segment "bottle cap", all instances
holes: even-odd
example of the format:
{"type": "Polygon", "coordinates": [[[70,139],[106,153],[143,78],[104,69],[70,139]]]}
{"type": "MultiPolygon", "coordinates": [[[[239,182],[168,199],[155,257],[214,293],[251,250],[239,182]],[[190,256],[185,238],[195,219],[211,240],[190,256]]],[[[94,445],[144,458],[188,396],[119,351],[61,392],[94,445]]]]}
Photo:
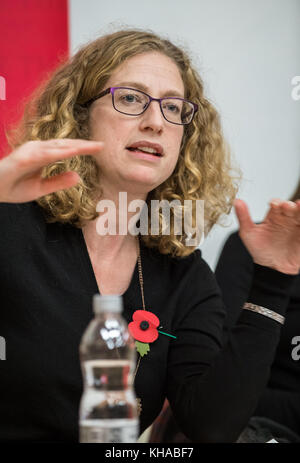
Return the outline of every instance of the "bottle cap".
{"type": "Polygon", "coordinates": [[[95,294],[93,298],[93,310],[95,314],[104,313],[104,312],[121,313],[123,309],[123,301],[122,296],[118,295],[105,295],[95,294]]]}

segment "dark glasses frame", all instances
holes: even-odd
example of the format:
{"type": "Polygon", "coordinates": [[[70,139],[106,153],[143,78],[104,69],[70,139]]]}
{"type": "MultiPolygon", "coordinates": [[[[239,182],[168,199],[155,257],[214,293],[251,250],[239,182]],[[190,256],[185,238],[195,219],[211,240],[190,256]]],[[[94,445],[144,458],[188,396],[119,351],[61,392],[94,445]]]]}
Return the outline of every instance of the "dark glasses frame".
{"type": "Polygon", "coordinates": [[[195,115],[198,110],[198,105],[189,100],[182,98],[178,97],[174,97],[154,98],[148,94],[141,90],[129,87],[125,87],[121,86],[122,87],[110,87],[103,91],[102,92],[86,102],[83,106],[87,107],[96,100],[110,93],[112,96],[112,102],[114,109],[118,112],[131,116],[138,116],[142,114],[147,110],[150,105],[152,101],[158,101],[159,103],[161,112],[165,120],[166,120],[170,123],[177,125],[187,125],[191,123],[195,115]],[[114,97],[114,93],[116,89],[124,89],[137,91],[143,94],[149,98],[149,102],[144,109],[140,113],[136,114],[131,114],[121,111],[115,107],[114,97]],[[194,112],[190,121],[185,123],[179,123],[173,122],[167,119],[164,114],[162,107],[162,101],[171,99],[184,101],[191,104],[193,107],[194,112]]]}

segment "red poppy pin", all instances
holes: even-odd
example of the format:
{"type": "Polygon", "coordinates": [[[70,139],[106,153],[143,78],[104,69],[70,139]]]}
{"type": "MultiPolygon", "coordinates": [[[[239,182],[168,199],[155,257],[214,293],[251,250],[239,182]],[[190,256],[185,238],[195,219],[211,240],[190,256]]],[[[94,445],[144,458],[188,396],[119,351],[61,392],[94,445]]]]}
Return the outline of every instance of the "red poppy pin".
{"type": "Polygon", "coordinates": [[[132,336],[136,341],[136,346],[138,353],[142,356],[146,355],[150,349],[149,343],[154,342],[158,337],[158,333],[164,334],[168,336],[172,337],[176,339],[176,337],[163,332],[157,329],[159,325],[160,321],[156,315],[149,311],[143,310],[136,310],[132,316],[133,321],[129,323],[128,327],[129,331],[132,336]]]}

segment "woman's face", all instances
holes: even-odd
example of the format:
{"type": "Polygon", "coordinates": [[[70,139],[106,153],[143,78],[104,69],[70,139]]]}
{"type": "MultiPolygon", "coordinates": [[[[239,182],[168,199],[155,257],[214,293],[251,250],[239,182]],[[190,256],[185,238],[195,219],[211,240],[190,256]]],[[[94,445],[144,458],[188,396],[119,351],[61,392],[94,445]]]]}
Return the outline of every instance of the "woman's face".
{"type": "MultiPolygon", "coordinates": [[[[147,193],[162,183],[172,174],[178,159],[183,133],[183,126],[170,123],[163,118],[158,102],[153,101],[143,114],[136,116],[125,115],[116,111],[113,107],[111,94],[107,94],[93,103],[90,110],[89,128],[92,139],[103,141],[105,145],[97,161],[101,170],[101,186],[113,185],[120,191],[131,191],[135,193],[147,193]],[[127,149],[137,143],[141,148],[146,142],[160,145],[164,155],[158,157],[127,149]]],[[[169,57],[157,52],[147,52],[130,58],[120,65],[112,74],[105,87],[125,86],[142,90],[156,98],[168,96],[177,96],[184,97],[184,85],[179,71],[175,63],[169,57]]]]}

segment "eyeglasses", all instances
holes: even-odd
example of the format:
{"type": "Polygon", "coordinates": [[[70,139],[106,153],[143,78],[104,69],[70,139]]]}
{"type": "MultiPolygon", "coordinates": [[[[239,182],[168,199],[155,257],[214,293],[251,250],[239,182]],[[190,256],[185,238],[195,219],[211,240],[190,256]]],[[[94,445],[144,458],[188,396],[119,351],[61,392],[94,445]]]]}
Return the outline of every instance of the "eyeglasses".
{"type": "Polygon", "coordinates": [[[115,110],[123,114],[131,116],[137,116],[143,114],[147,109],[152,101],[158,101],[163,116],[169,123],[180,125],[186,125],[191,123],[195,114],[198,110],[198,105],[188,100],[182,98],[176,97],[154,98],[142,91],[136,89],[125,87],[109,87],[98,95],[86,102],[84,106],[90,105],[91,103],[107,94],[111,93],[112,97],[112,103],[115,110]]]}

